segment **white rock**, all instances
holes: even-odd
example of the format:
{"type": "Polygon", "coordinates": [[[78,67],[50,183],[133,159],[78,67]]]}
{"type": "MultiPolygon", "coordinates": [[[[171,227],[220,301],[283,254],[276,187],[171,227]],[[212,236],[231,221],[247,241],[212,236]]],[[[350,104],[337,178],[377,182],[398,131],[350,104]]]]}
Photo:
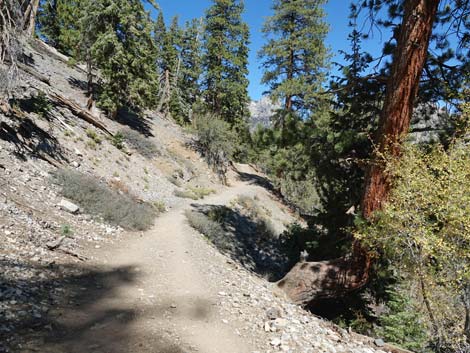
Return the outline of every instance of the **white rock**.
{"type": "Polygon", "coordinates": [[[276,339],[271,340],[270,344],[275,347],[276,347],[280,346],[282,342],[281,341],[279,338],[274,338],[276,339]]]}
{"type": "Polygon", "coordinates": [[[264,327],[265,332],[269,332],[271,331],[271,327],[269,323],[267,322],[265,322],[264,327]]]}
{"type": "Polygon", "coordinates": [[[80,208],[76,205],[71,202],[64,199],[62,199],[58,206],[62,209],[73,214],[75,214],[79,212],[80,208]]]}
{"type": "Polygon", "coordinates": [[[278,318],[276,319],[275,319],[273,324],[277,327],[279,328],[283,328],[287,326],[288,324],[288,320],[287,320],[283,318],[278,318]]]}

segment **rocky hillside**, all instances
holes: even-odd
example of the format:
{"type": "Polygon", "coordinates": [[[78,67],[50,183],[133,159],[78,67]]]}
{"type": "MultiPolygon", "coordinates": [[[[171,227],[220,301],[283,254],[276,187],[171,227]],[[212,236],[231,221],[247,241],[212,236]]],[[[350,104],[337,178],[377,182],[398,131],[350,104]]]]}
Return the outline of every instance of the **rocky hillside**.
{"type": "MultiPolygon", "coordinates": [[[[247,166],[239,166],[230,173],[230,187],[222,186],[193,147],[193,137],[175,124],[150,111],[139,116],[122,111],[114,121],[104,117],[96,108],[87,113],[85,91],[86,76],[83,70],[40,42],[34,41],[25,48],[25,55],[11,108],[0,113],[0,352],[221,352],[221,346],[227,352],[329,352],[380,353],[398,351],[379,340],[374,340],[351,333],[316,317],[285,299],[263,275],[280,232],[291,222],[301,222],[269,190],[269,181],[247,166]],[[204,219],[197,232],[189,227],[183,212],[200,212],[199,219],[204,219]]],[[[270,105],[265,102],[259,110],[269,115],[270,105]]]]}
{"type": "MultiPolygon", "coordinates": [[[[68,100],[79,107],[86,107],[86,98],[84,92],[86,75],[80,68],[67,63],[64,58],[40,42],[33,42],[25,50],[25,62],[20,68],[15,97],[11,102],[12,111],[0,113],[0,259],[1,266],[0,285],[0,351],[5,351],[5,345],[26,327],[35,327],[43,324],[49,310],[62,299],[61,280],[80,275],[80,264],[87,262],[86,248],[101,248],[104,243],[116,241],[136,225],[116,219],[102,222],[108,214],[91,214],[63,196],[61,186],[54,182],[52,172],[64,168],[86,177],[85,182],[95,182],[94,187],[101,187],[152,206],[157,214],[176,207],[184,201],[184,195],[193,196],[192,190],[215,190],[219,187],[216,178],[196,152],[191,148],[192,138],[173,123],[151,113],[138,117],[124,112],[114,121],[94,113],[98,117],[97,124],[91,124],[57,98],[68,100]],[[103,125],[103,129],[94,125],[103,125]]],[[[110,198],[110,208],[118,208],[123,200],[110,198]]],[[[131,212],[136,209],[130,206],[122,212],[131,212]]]]}

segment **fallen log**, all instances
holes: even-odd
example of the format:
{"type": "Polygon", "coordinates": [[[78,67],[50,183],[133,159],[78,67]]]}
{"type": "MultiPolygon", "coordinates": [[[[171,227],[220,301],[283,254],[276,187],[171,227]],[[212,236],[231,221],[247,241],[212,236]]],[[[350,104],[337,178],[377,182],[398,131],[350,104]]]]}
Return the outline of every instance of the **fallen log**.
{"type": "Polygon", "coordinates": [[[56,59],[61,61],[64,63],[68,64],[69,59],[70,58],[65,55],[61,53],[41,40],[40,39],[36,39],[30,42],[34,49],[47,53],[47,55],[52,56],[56,59]]]}
{"type": "Polygon", "coordinates": [[[305,306],[316,300],[323,299],[331,299],[343,297],[349,293],[363,287],[368,282],[368,277],[365,271],[363,261],[355,262],[352,258],[344,257],[339,259],[317,262],[299,262],[276,284],[287,296],[291,300],[296,304],[305,306]]]}
{"type": "Polygon", "coordinates": [[[51,85],[50,80],[49,78],[44,75],[39,73],[29,66],[21,63],[17,63],[18,68],[27,73],[31,75],[36,78],[42,82],[48,84],[46,85],[51,85]]]}
{"type": "Polygon", "coordinates": [[[85,110],[76,103],[62,96],[52,92],[51,97],[60,103],[68,107],[72,112],[75,115],[108,134],[108,135],[113,136],[113,135],[107,128],[104,124],[99,121],[91,114],[85,110]]]}

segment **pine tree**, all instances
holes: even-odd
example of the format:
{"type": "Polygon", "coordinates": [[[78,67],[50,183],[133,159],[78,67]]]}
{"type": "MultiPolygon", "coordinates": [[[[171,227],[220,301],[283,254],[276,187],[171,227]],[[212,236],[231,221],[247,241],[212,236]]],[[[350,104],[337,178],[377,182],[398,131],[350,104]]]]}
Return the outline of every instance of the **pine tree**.
{"type": "Polygon", "coordinates": [[[153,34],[156,51],[156,58],[157,68],[160,74],[162,70],[163,64],[163,56],[164,44],[166,40],[166,27],[163,13],[160,11],[155,22],[154,27],[154,34],[153,34]]]}
{"type": "Polygon", "coordinates": [[[199,19],[195,19],[190,22],[186,22],[181,40],[181,50],[180,54],[181,58],[181,64],[178,82],[179,89],[182,94],[183,104],[183,113],[187,122],[191,121],[192,117],[192,112],[201,96],[201,90],[199,81],[202,74],[202,21],[199,19]]]}
{"type": "MultiPolygon", "coordinates": [[[[327,66],[328,51],[324,43],[328,28],[324,21],[325,14],[322,7],[327,0],[300,0],[296,1],[284,0],[275,0],[273,8],[274,14],[266,20],[263,31],[269,39],[268,43],[264,45],[259,54],[264,60],[263,65],[265,72],[262,79],[262,83],[267,84],[269,88],[268,92],[276,100],[282,100],[284,113],[297,112],[305,116],[318,107],[318,102],[325,100],[318,95],[325,80],[325,75],[324,71],[327,66]]],[[[284,125],[282,113],[280,125],[284,125]]]]}
{"type": "Polygon", "coordinates": [[[137,110],[153,106],[156,100],[155,95],[157,84],[155,65],[156,60],[155,56],[156,52],[152,36],[153,24],[141,1],[137,0],[103,0],[93,1],[85,2],[83,10],[84,16],[81,22],[81,38],[82,54],[89,63],[89,72],[94,65],[100,70],[100,74],[103,79],[98,102],[101,107],[114,117],[120,108],[125,107],[137,110]]]}
{"type": "Polygon", "coordinates": [[[160,95],[158,109],[161,112],[166,116],[170,113],[176,121],[181,119],[183,107],[182,109],[181,93],[178,89],[178,82],[181,63],[180,51],[182,31],[178,24],[178,17],[174,16],[168,30],[159,32],[162,34],[160,70],[161,68],[160,81],[160,95]]]}
{"type": "Polygon", "coordinates": [[[241,17],[244,10],[244,5],[242,1],[230,0],[214,0],[212,6],[207,10],[205,18],[204,59],[203,58],[204,76],[203,82],[205,102],[209,111],[219,116],[242,132],[246,130],[245,118],[248,114],[247,107],[249,101],[248,92],[248,56],[249,30],[247,24],[243,22],[241,17]]]}
{"type": "Polygon", "coordinates": [[[38,25],[40,34],[48,43],[67,55],[73,56],[77,55],[79,44],[81,10],[82,3],[75,0],[48,0],[41,3],[38,18],[38,25]]]}

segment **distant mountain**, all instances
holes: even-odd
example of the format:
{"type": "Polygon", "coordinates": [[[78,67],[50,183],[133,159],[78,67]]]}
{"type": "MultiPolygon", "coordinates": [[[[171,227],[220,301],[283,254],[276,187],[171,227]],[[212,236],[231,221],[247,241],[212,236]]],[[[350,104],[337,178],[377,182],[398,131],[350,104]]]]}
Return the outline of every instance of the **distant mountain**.
{"type": "Polygon", "coordinates": [[[450,122],[449,113],[444,109],[435,104],[424,104],[416,107],[411,121],[410,136],[411,141],[418,143],[428,143],[434,141],[439,141],[441,136],[451,129],[450,122]]]}
{"type": "Polygon", "coordinates": [[[272,101],[270,97],[264,96],[258,101],[251,101],[249,107],[250,114],[249,125],[251,131],[255,130],[258,125],[260,125],[263,127],[271,127],[272,125],[271,118],[274,114],[276,110],[280,108],[279,104],[272,101]]]}

